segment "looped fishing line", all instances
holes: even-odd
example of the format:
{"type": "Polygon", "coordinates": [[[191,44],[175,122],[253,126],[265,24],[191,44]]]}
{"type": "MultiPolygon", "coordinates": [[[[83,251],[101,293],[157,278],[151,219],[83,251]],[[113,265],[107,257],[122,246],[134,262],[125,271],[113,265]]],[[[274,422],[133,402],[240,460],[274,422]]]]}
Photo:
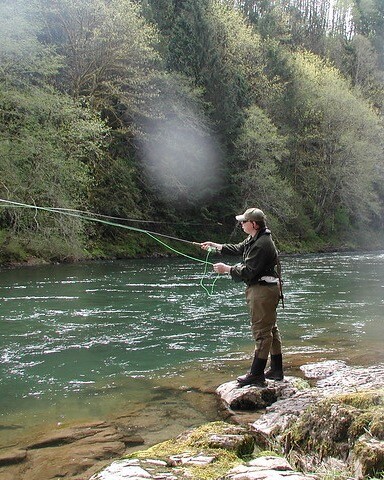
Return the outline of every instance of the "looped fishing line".
{"type": "Polygon", "coordinates": [[[210,296],[214,294],[214,289],[216,282],[219,277],[219,274],[217,274],[213,281],[213,282],[209,288],[204,285],[204,278],[208,277],[208,271],[207,273],[208,265],[212,265],[212,263],[207,261],[210,253],[210,251],[208,248],[207,252],[204,271],[200,281],[200,285],[206,293],[210,296]]]}
{"type": "Polygon", "coordinates": [[[192,260],[203,262],[205,266],[204,269],[203,275],[200,280],[200,285],[206,293],[210,296],[214,294],[214,290],[215,284],[219,276],[218,273],[211,286],[208,289],[204,284],[204,278],[208,277],[208,265],[213,265],[213,263],[208,261],[210,250],[207,250],[207,254],[205,260],[198,259],[178,251],[160,240],[160,239],[156,238],[152,233],[146,232],[149,236],[167,248],[175,253],[183,256],[192,260]]]}

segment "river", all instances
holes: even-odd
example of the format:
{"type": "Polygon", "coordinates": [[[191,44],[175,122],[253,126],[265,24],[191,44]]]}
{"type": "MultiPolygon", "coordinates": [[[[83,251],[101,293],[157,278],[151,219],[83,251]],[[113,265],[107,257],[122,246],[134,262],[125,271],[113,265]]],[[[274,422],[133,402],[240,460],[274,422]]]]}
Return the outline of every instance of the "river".
{"type": "MultiPolygon", "coordinates": [[[[204,265],[184,258],[148,259],[22,268],[0,271],[0,353],[1,357],[0,376],[0,448],[6,448],[61,425],[122,415],[130,416],[139,433],[150,443],[164,439],[185,429],[217,418],[216,406],[201,393],[235,377],[247,368],[253,350],[244,302],[244,288],[227,277],[204,273],[204,265]]],[[[286,308],[278,310],[288,372],[295,373],[300,365],[309,361],[338,358],[353,364],[368,365],[384,361],[383,341],[384,301],[384,252],[287,256],[282,257],[286,308]]]]}

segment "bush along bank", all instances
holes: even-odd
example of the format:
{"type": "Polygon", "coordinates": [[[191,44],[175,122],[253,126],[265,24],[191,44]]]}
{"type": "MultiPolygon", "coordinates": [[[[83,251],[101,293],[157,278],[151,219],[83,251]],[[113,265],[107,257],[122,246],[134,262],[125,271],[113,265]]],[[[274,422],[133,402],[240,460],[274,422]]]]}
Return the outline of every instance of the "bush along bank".
{"type": "Polygon", "coordinates": [[[112,464],[93,476],[91,480],[119,480],[124,478],[170,480],[192,479],[197,480],[233,480],[280,479],[301,480],[315,478],[319,480],[383,478],[384,460],[384,365],[365,368],[351,367],[340,361],[326,361],[301,367],[307,380],[291,377],[279,382],[268,381],[268,386],[264,388],[249,386],[239,389],[236,381],[220,385],[216,391],[221,406],[229,421],[211,423],[185,433],[174,439],[135,453],[112,464]],[[252,414],[261,410],[265,412],[253,419],[252,414]]]}

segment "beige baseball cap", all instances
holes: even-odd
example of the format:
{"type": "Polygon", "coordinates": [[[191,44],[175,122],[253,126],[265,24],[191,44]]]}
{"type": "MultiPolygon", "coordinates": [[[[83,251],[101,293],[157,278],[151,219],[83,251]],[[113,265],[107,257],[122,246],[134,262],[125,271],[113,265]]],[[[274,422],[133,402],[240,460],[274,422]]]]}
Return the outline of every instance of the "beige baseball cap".
{"type": "Polygon", "coordinates": [[[236,220],[240,222],[249,221],[254,221],[256,222],[261,221],[265,221],[266,217],[262,210],[261,210],[257,208],[248,208],[243,214],[239,215],[236,216],[236,220]]]}

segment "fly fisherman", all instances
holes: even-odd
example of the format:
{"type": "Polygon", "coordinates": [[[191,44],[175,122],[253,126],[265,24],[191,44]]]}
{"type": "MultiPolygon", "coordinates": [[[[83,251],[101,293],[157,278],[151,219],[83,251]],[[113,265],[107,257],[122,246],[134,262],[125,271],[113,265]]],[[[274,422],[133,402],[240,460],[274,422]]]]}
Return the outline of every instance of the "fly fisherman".
{"type": "Polygon", "coordinates": [[[246,284],[245,297],[250,312],[252,333],[256,343],[254,357],[249,373],[237,378],[239,386],[253,385],[263,387],[267,385],[264,379],[283,380],[282,347],[280,334],[277,325],[277,317],[276,310],[280,296],[279,280],[276,270],[278,255],[275,245],[271,237],[271,232],[266,225],[266,218],[262,210],[255,208],[248,208],[243,215],[236,216],[236,220],[240,222],[243,230],[248,236],[243,242],[236,244],[221,244],[207,241],[200,244],[203,250],[215,249],[223,254],[236,255],[242,255],[243,259],[241,263],[231,266],[224,263],[216,263],[213,267],[214,271],[220,274],[229,274],[236,283],[242,281],[246,284]],[[269,370],[264,373],[269,354],[271,354],[271,365],[269,370]]]}

